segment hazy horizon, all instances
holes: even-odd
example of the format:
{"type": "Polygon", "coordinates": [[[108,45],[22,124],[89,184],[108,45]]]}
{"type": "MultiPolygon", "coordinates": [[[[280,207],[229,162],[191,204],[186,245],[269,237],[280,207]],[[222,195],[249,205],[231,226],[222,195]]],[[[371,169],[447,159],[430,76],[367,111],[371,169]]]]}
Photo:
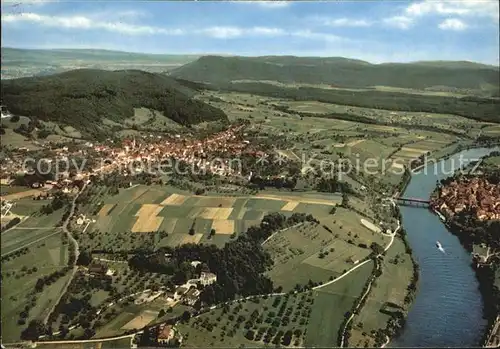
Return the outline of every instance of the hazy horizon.
{"type": "Polygon", "coordinates": [[[185,55],[279,56],[322,57],[344,57],[376,63],[405,63],[419,61],[467,61],[499,66],[498,1],[490,0],[380,2],[288,2],[284,1],[264,2],[253,1],[141,2],[74,2],[37,0],[25,2],[2,1],[2,47],[26,49],[102,49],[135,53],[185,55]]]}
{"type": "Polygon", "coordinates": [[[484,63],[475,61],[465,60],[429,60],[409,61],[399,62],[391,61],[375,63],[355,57],[335,56],[318,56],[296,55],[242,55],[227,53],[200,52],[198,53],[162,53],[140,52],[116,50],[89,47],[87,48],[42,48],[8,47],[1,46],[1,50],[6,49],[33,51],[74,51],[72,52],[81,51],[97,51],[122,54],[128,54],[152,56],[171,56],[175,57],[190,56],[200,57],[205,56],[236,57],[246,57],[250,58],[269,57],[286,57],[309,58],[335,58],[366,62],[367,63],[375,65],[388,64],[412,64],[433,62],[468,63],[488,66],[494,68],[498,68],[498,65],[484,63]]]}

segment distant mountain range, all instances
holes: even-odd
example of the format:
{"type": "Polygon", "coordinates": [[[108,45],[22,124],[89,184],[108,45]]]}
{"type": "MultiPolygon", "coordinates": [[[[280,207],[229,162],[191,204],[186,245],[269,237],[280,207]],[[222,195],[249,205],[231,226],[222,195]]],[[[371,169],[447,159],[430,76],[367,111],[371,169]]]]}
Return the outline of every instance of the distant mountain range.
{"type": "Polygon", "coordinates": [[[186,83],[162,74],[134,70],[112,71],[89,69],[80,69],[53,75],[38,77],[32,77],[1,81],[2,103],[11,114],[33,117],[43,121],[51,121],[64,126],[72,126],[84,135],[101,136],[111,132],[110,124],[122,124],[125,119],[134,117],[134,108],[148,108],[162,112],[164,116],[182,125],[191,125],[206,121],[227,120],[227,116],[219,109],[192,98],[196,84],[186,83]]]}
{"type": "Polygon", "coordinates": [[[498,91],[499,79],[499,71],[497,67],[472,62],[452,61],[435,61],[425,62],[372,64],[368,62],[338,57],[328,58],[283,56],[245,57],[204,56],[169,72],[171,76],[193,81],[205,82],[216,84],[245,80],[260,81],[274,81],[284,83],[327,84],[342,88],[364,88],[376,86],[386,86],[410,89],[442,89],[446,87],[452,89],[461,89],[498,91]]]}
{"type": "Polygon", "coordinates": [[[199,55],[173,55],[132,53],[108,50],[80,49],[64,49],[44,50],[5,48],[1,48],[2,64],[2,79],[8,79],[32,76],[47,75],[82,68],[87,68],[111,70],[136,69],[153,72],[164,72],[192,61],[200,57],[199,55]]]}

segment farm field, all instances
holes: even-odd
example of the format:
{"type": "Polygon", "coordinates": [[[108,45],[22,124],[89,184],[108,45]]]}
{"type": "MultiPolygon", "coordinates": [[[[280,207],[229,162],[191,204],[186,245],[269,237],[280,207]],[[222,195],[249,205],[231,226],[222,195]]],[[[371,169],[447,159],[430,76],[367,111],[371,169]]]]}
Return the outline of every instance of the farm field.
{"type": "Polygon", "coordinates": [[[396,152],[391,156],[391,160],[398,164],[408,164],[412,160],[417,158],[423,155],[430,155],[434,156],[436,152],[441,150],[449,146],[454,142],[454,138],[446,135],[442,135],[439,139],[433,139],[423,140],[404,145],[400,150],[396,152]]]}
{"type": "MultiPolygon", "coordinates": [[[[463,131],[463,133],[473,136],[478,134],[481,127],[489,124],[474,121],[459,116],[448,114],[436,114],[420,112],[409,112],[384,110],[333,104],[314,101],[292,101],[284,99],[258,96],[242,93],[207,91],[197,97],[224,110],[230,119],[249,118],[265,122],[259,126],[263,130],[281,129],[295,134],[312,133],[316,130],[329,129],[343,130],[342,135],[349,136],[348,132],[366,130],[372,131],[406,133],[408,130],[380,125],[370,125],[340,120],[316,118],[301,118],[275,109],[272,105],[288,106],[291,111],[303,112],[315,114],[344,113],[370,118],[382,122],[402,122],[417,126],[432,126],[446,130],[463,131]]],[[[421,131],[415,129],[413,133],[418,133],[421,131]]],[[[494,127],[491,132],[495,133],[494,127]]]]}
{"type": "Polygon", "coordinates": [[[483,131],[484,134],[490,136],[500,136],[500,125],[496,125],[490,124],[490,125],[484,128],[483,131]]]}
{"type": "Polygon", "coordinates": [[[33,189],[22,187],[7,187],[3,189],[2,190],[2,194],[1,198],[4,200],[13,201],[37,195],[38,195],[43,192],[42,191],[38,189],[33,189]]]}
{"type": "Polygon", "coordinates": [[[385,247],[390,238],[379,233],[375,233],[361,224],[360,217],[355,213],[339,208],[337,213],[330,217],[321,217],[321,224],[309,223],[290,228],[280,232],[269,239],[264,245],[265,249],[270,253],[274,260],[274,264],[268,275],[276,286],[282,286],[284,291],[289,291],[297,285],[305,285],[311,282],[316,284],[325,282],[339,276],[369,255],[372,251],[369,247],[373,241],[385,247]]]}
{"type": "Polygon", "coordinates": [[[27,316],[25,320],[26,325],[30,320],[43,318],[54,300],[55,295],[58,295],[66,282],[68,274],[59,278],[53,283],[44,287],[44,292],[40,293],[35,292],[35,286],[39,278],[61,270],[67,265],[68,252],[67,245],[62,242],[60,234],[47,238],[35,244],[30,245],[27,249],[21,250],[11,256],[2,258],[2,277],[3,283],[2,290],[2,338],[5,343],[19,340],[19,336],[25,325],[18,324],[21,312],[28,309],[27,316]]]}
{"type": "Polygon", "coordinates": [[[105,349],[122,349],[131,347],[131,337],[122,338],[114,340],[98,341],[86,343],[77,343],[55,344],[47,342],[37,342],[37,347],[51,349],[105,349]]]}
{"type": "Polygon", "coordinates": [[[10,211],[15,215],[24,216],[19,224],[12,228],[3,232],[1,236],[2,238],[1,255],[4,256],[7,254],[42,241],[46,238],[52,236],[57,236],[61,230],[55,226],[61,221],[64,209],[58,210],[49,215],[41,214],[40,209],[42,205],[47,204],[44,201],[25,198],[17,201],[10,211]]]}
{"type": "Polygon", "coordinates": [[[263,192],[253,196],[197,196],[186,192],[172,191],[167,187],[152,186],[154,187],[138,186],[128,189],[122,190],[118,195],[104,198],[102,204],[95,215],[96,223],[91,226],[92,232],[77,235],[83,246],[87,245],[93,248],[109,246],[111,240],[118,241],[123,248],[136,246],[141,243],[147,244],[153,241],[158,246],[172,246],[190,242],[194,243],[209,242],[219,245],[229,241],[233,235],[246,231],[250,226],[258,224],[268,212],[280,212],[286,215],[290,215],[295,212],[308,213],[319,216],[327,215],[332,207],[341,202],[341,196],[310,193],[300,195],[295,193],[263,192]],[[217,234],[209,241],[208,236],[213,228],[217,234]],[[194,234],[188,234],[192,227],[194,234]],[[92,237],[98,235],[97,240],[92,237]]]}
{"type": "Polygon", "coordinates": [[[385,122],[394,122],[417,123],[421,125],[426,125],[437,126],[444,129],[452,128],[457,129],[469,127],[478,128],[485,123],[479,123],[459,116],[448,114],[436,114],[420,112],[410,112],[386,110],[331,104],[314,101],[288,101],[280,104],[289,107],[291,110],[301,112],[322,114],[333,113],[346,113],[376,119],[385,122]]]}
{"type": "Polygon", "coordinates": [[[31,190],[31,188],[24,186],[14,186],[4,185],[2,182],[2,184],[0,187],[0,194],[2,197],[3,200],[4,198],[4,196],[7,195],[11,194],[20,193],[31,190]]]}
{"type": "Polygon", "coordinates": [[[349,346],[360,347],[366,346],[371,347],[375,345],[375,338],[371,333],[385,327],[390,315],[379,311],[385,308],[391,302],[389,309],[396,309],[401,311],[405,311],[407,307],[404,301],[407,293],[407,289],[400,286],[410,284],[412,277],[412,265],[411,256],[406,253],[404,244],[401,238],[397,237],[388,251],[382,263],[382,274],[373,285],[366,301],[359,314],[353,318],[353,325],[349,342],[349,346]]]}
{"type": "MultiPolygon", "coordinates": [[[[163,297],[161,296],[152,302],[140,305],[133,304],[118,304],[112,307],[115,315],[102,322],[104,324],[96,330],[96,333],[93,338],[101,338],[120,335],[125,333],[128,330],[139,329],[149,324],[156,323],[174,317],[181,315],[185,310],[191,310],[191,308],[182,304],[178,304],[173,307],[171,312],[167,313],[161,319],[157,316],[162,309],[166,311],[169,307],[163,297]]],[[[108,311],[103,313],[106,319],[106,314],[110,312],[108,311]]]]}
{"type": "Polygon", "coordinates": [[[486,164],[496,166],[500,166],[500,156],[494,156],[486,159],[485,162],[486,164]]]}
{"type": "Polygon", "coordinates": [[[294,83],[285,83],[277,81],[269,80],[256,80],[243,79],[239,80],[233,80],[230,82],[237,83],[265,83],[278,86],[298,88],[296,87],[310,87],[314,88],[332,90],[336,90],[355,91],[355,92],[376,90],[390,92],[398,92],[410,94],[424,95],[445,96],[465,97],[468,94],[464,93],[463,94],[456,92],[442,91],[424,90],[405,88],[394,87],[390,86],[374,86],[367,88],[352,88],[336,87],[331,85],[323,84],[294,83]]]}
{"type": "Polygon", "coordinates": [[[242,344],[249,347],[274,346],[282,342],[285,333],[291,330],[291,338],[288,344],[295,346],[302,346],[304,342],[304,337],[307,333],[308,317],[314,302],[312,294],[309,290],[308,292],[281,296],[273,296],[265,299],[261,298],[236,302],[210,311],[195,318],[190,319],[188,323],[180,323],[178,327],[185,340],[184,345],[188,347],[200,347],[204,348],[208,346],[225,347],[238,347],[242,344]]]}
{"type": "Polygon", "coordinates": [[[357,269],[339,281],[319,289],[313,291],[314,300],[307,330],[307,334],[305,344],[308,347],[333,347],[338,345],[338,331],[347,314],[352,308],[356,299],[360,296],[366,282],[371,274],[373,267],[373,261],[357,269]]]}

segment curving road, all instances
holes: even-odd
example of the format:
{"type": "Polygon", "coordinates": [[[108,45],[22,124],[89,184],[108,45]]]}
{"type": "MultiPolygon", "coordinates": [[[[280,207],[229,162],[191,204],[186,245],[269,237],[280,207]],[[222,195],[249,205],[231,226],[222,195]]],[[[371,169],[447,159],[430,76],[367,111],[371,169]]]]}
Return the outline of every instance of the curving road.
{"type": "MultiPolygon", "coordinates": [[[[347,320],[343,330],[342,335],[340,346],[341,348],[344,346],[346,331],[348,325],[352,320],[356,314],[356,312],[359,308],[360,305],[369,293],[371,289],[373,283],[376,278],[372,278],[365,293],[363,294],[351,315],[348,320],[347,320]]],[[[401,229],[401,225],[398,219],[398,226],[391,235],[391,240],[384,250],[385,252],[390,248],[394,241],[395,236],[400,229],[401,229]]],[[[380,270],[380,264],[381,263],[377,262],[377,270],[380,270]]],[[[382,256],[382,253],[376,256],[378,258],[382,256]]],[[[383,347],[388,344],[389,340],[385,343],[383,347]]],[[[371,260],[366,260],[363,264],[368,262],[371,260]]],[[[349,272],[353,270],[352,268],[349,272]]]]}
{"type": "Polygon", "coordinates": [[[90,181],[86,181],[83,186],[81,190],[76,194],[72,201],[69,215],[63,223],[62,228],[63,232],[67,234],[69,240],[74,246],[74,254],[73,267],[69,278],[66,283],[64,287],[61,291],[57,299],[53,304],[52,307],[45,318],[44,317],[43,323],[46,325],[50,316],[53,312],[55,308],[59,303],[64,294],[66,293],[68,288],[77,272],[78,268],[76,264],[79,254],[79,247],[78,242],[74,238],[68,228],[69,223],[74,214],[76,206],[76,202],[81,193],[85,190],[89,182],[90,181]]]}
{"type": "MultiPolygon", "coordinates": [[[[139,333],[143,332],[142,328],[130,334],[116,337],[112,337],[100,339],[57,341],[50,341],[36,342],[39,344],[55,344],[59,343],[63,344],[78,343],[89,343],[101,341],[109,341],[127,337],[131,337],[139,333]]],[[[238,299],[234,299],[220,304],[214,305],[204,311],[200,311],[194,318],[203,314],[207,311],[215,309],[224,305],[249,299],[270,296],[282,296],[286,294],[284,291],[279,293],[273,293],[250,296],[238,299]]],[[[85,188],[87,184],[86,184],[73,200],[71,211],[67,219],[63,225],[63,229],[68,235],[75,245],[76,257],[78,257],[78,243],[71,235],[71,234],[67,228],[70,218],[74,215],[75,204],[78,197],[85,188]]],[[[314,290],[324,287],[340,280],[358,268],[372,260],[368,259],[352,268],[337,278],[326,283],[312,288],[314,290]]],[[[46,321],[66,291],[75,274],[77,269],[76,264],[76,258],[72,276],[61,293],[58,300],[54,305],[46,319],[46,321]]],[[[398,227],[390,234],[380,233],[383,235],[392,237],[390,241],[383,251],[385,252],[392,246],[395,237],[401,226],[398,220],[398,227]]],[[[368,289],[363,296],[360,303],[368,293],[371,287],[371,282],[368,289]]],[[[347,325],[353,319],[354,313],[346,324],[347,325]]],[[[343,344],[345,332],[342,338],[342,342],[343,344]]],[[[377,257],[381,256],[383,254],[379,254],[377,257]]]]}

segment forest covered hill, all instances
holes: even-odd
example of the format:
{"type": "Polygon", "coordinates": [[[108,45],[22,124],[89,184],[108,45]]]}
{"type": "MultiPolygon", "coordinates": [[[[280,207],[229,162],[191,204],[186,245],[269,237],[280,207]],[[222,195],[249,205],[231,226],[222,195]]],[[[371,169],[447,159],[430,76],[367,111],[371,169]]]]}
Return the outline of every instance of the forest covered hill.
{"type": "Polygon", "coordinates": [[[229,82],[237,80],[274,81],[285,83],[327,84],[339,87],[354,88],[363,88],[375,86],[387,86],[412,89],[426,89],[443,86],[456,89],[469,89],[478,90],[485,89],[498,90],[499,80],[499,72],[497,67],[471,62],[437,61],[429,62],[373,64],[363,61],[337,57],[329,58],[311,57],[275,56],[263,57],[238,57],[204,56],[171,71],[170,75],[188,80],[214,83],[229,82]]]}
{"type": "Polygon", "coordinates": [[[194,84],[187,85],[180,80],[174,79],[163,74],[151,73],[136,70],[112,71],[89,69],[80,69],[53,75],[6,80],[1,81],[2,103],[11,114],[26,116],[73,127],[86,135],[99,135],[106,131],[104,119],[120,124],[125,119],[134,116],[134,108],[149,108],[162,112],[164,116],[182,125],[190,125],[208,121],[227,120],[227,116],[219,109],[192,98],[194,84]]]}

